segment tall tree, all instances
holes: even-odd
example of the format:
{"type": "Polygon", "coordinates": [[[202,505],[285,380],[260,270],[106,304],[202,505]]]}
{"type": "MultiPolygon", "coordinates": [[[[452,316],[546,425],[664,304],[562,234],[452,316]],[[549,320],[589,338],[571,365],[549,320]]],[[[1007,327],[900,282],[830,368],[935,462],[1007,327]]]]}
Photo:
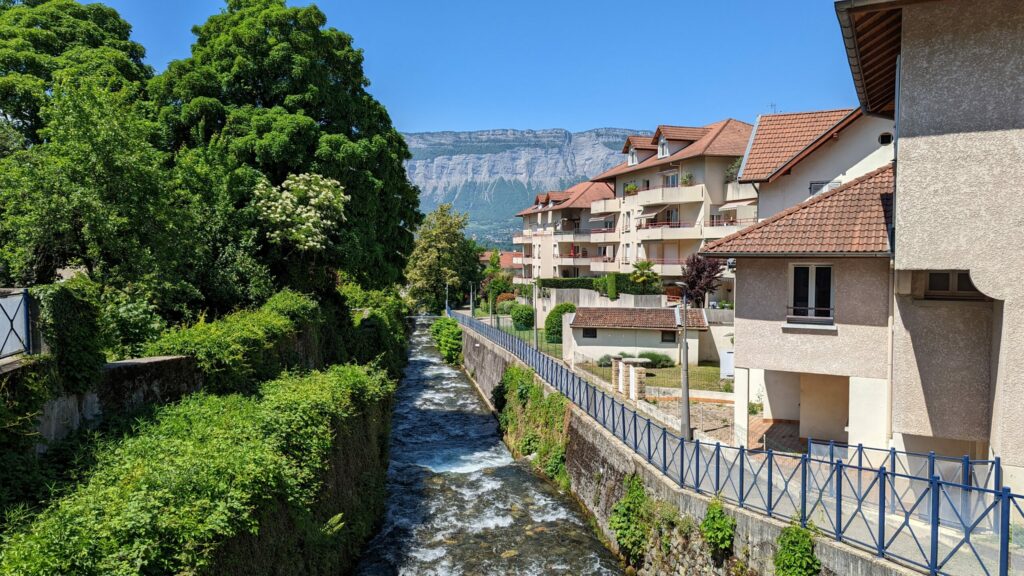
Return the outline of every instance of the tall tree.
{"type": "Polygon", "coordinates": [[[152,76],[152,70],[142,63],[144,48],[129,39],[131,27],[113,9],[98,3],[82,5],[72,0],[8,0],[0,5],[0,113],[31,142],[38,142],[43,120],[39,113],[49,98],[56,78],[62,74],[79,79],[90,76],[108,90],[127,90],[137,94],[143,83],[152,76]]]}
{"type": "Polygon", "coordinates": [[[408,280],[409,294],[420,308],[433,312],[443,311],[447,286],[449,293],[450,301],[454,303],[461,301],[468,293],[470,285],[480,281],[479,253],[474,242],[465,236],[464,232],[468,221],[468,214],[453,212],[451,204],[443,204],[427,216],[418,233],[413,251],[409,259],[405,274],[408,280]]]}
{"type": "Polygon", "coordinates": [[[706,295],[715,291],[720,285],[721,277],[724,270],[724,264],[721,259],[707,258],[695,253],[687,258],[683,271],[682,280],[687,285],[686,294],[689,301],[696,307],[703,307],[706,295]]]}
{"type": "MultiPolygon", "coordinates": [[[[383,106],[365,91],[368,83],[362,69],[362,52],[352,47],[352,37],[326,25],[326,17],[316,6],[287,7],[284,0],[228,0],[227,9],[194,28],[196,39],[189,58],[171,63],[167,71],[150,82],[150,93],[157,102],[167,147],[174,151],[211,147],[224,157],[218,164],[228,173],[247,168],[256,170],[277,187],[291,174],[316,173],[338,182],[351,200],[346,209],[347,223],[338,242],[346,254],[343,270],[366,284],[385,286],[399,281],[413,243],[413,231],[423,218],[418,209],[418,193],[408,180],[402,163],[411,156],[383,106]]],[[[253,190],[234,190],[231,204],[240,209],[252,202],[253,190]]]]}

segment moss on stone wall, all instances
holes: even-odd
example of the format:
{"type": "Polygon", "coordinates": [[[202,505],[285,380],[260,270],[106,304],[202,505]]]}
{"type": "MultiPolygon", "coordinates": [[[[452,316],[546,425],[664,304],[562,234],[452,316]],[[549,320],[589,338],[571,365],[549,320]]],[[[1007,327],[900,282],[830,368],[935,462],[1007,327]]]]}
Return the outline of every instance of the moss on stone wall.
{"type": "Polygon", "coordinates": [[[567,442],[568,400],[560,394],[554,393],[545,395],[542,385],[536,381],[532,370],[510,365],[505,371],[499,387],[495,390],[496,408],[500,411],[499,422],[506,442],[516,457],[530,456],[535,470],[556,483],[563,490],[569,490],[569,478],[565,465],[565,451],[567,442]]]}

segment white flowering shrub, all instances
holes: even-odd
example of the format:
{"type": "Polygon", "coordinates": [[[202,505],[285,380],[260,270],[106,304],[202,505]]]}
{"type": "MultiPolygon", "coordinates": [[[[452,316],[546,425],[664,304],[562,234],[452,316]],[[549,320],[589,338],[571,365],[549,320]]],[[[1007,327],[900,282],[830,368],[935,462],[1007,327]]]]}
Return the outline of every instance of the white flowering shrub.
{"type": "Polygon", "coordinates": [[[280,186],[274,187],[264,179],[254,188],[254,204],[259,218],[266,230],[269,243],[291,246],[301,251],[322,251],[329,245],[332,232],[337,231],[345,220],[344,206],[349,200],[340,182],[319,175],[306,173],[299,175],[289,175],[280,186]]]}

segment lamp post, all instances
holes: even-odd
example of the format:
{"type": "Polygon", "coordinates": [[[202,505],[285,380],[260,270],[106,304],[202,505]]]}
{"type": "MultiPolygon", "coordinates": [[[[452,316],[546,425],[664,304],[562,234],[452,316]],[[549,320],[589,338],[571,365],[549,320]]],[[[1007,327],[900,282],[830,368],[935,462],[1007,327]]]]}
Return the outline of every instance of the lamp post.
{"type": "Polygon", "coordinates": [[[692,440],[692,433],[690,423],[689,386],[687,330],[687,314],[688,310],[687,291],[688,286],[684,281],[675,283],[681,290],[681,303],[677,305],[677,311],[681,311],[680,320],[682,337],[680,358],[681,374],[680,424],[680,434],[686,440],[692,440]]]}
{"type": "Polygon", "coordinates": [[[448,282],[446,282],[445,291],[445,313],[446,317],[448,315],[449,303],[449,286],[448,282]]]}

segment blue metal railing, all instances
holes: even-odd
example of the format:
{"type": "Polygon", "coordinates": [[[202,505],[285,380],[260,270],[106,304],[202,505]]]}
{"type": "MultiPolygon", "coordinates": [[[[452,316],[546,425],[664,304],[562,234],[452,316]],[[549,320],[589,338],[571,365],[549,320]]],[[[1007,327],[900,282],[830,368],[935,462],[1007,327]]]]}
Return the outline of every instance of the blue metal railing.
{"type": "Polygon", "coordinates": [[[825,459],[806,454],[797,456],[683,439],[664,427],[634,411],[617,398],[590,384],[558,361],[530,347],[525,341],[474,319],[448,311],[460,323],[512,353],[619,440],[682,488],[719,496],[726,501],[773,518],[813,525],[824,535],[934,575],[980,574],[1006,576],[1024,571],[1024,496],[1014,494],[1006,487],[993,488],[948,481],[934,474],[926,478],[894,471],[883,464],[877,468],[848,463],[841,458],[825,459]]]}
{"type": "Polygon", "coordinates": [[[29,295],[26,289],[0,289],[0,358],[4,358],[18,354],[30,352],[31,343],[29,295]]]}

